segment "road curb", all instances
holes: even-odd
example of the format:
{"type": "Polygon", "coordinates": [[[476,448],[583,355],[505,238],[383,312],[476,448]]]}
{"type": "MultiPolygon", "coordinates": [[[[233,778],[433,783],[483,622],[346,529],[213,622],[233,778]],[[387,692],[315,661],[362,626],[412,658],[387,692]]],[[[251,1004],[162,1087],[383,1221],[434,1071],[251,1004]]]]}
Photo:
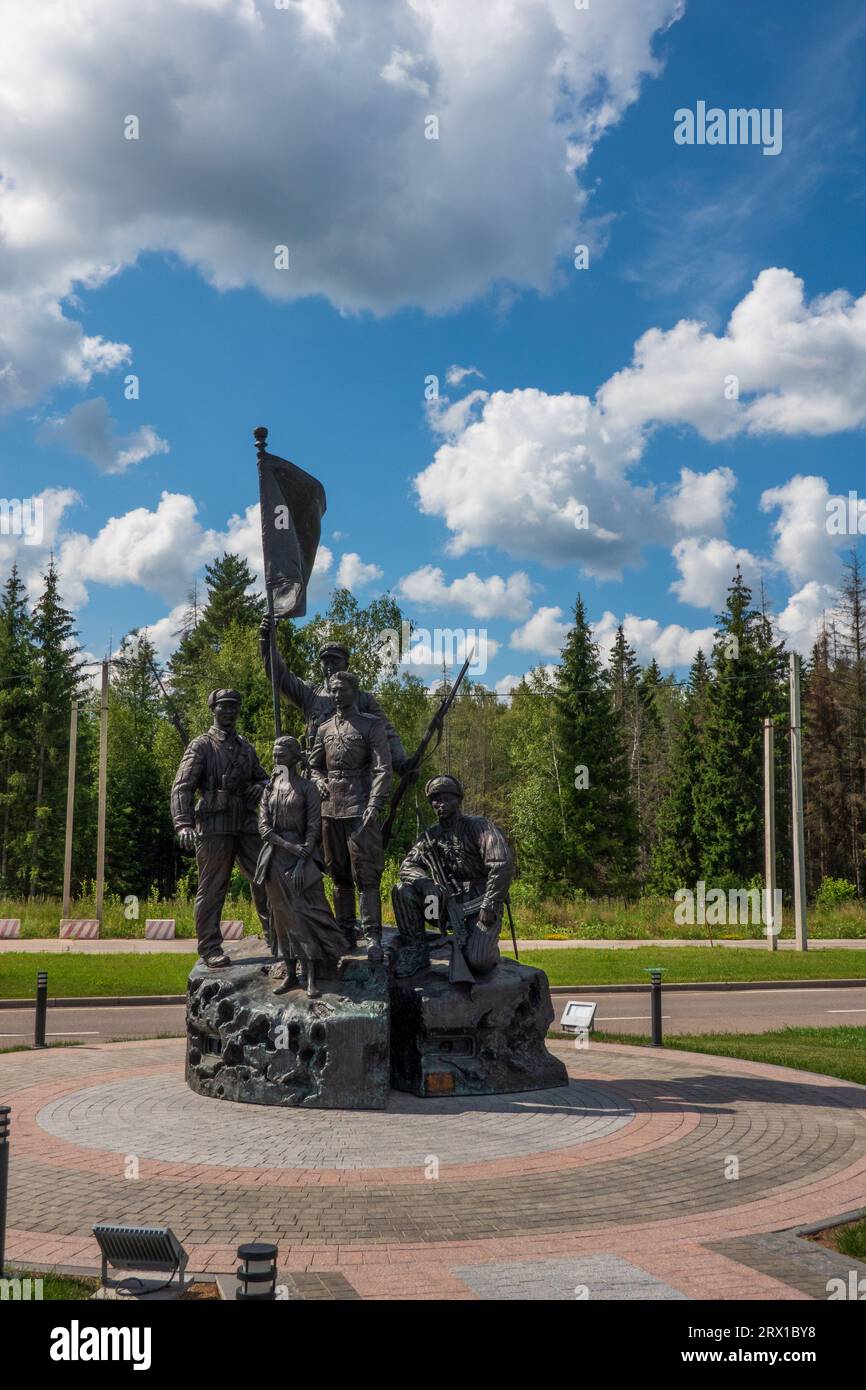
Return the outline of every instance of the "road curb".
{"type": "MultiPolygon", "coordinates": [[[[662,987],[665,992],[725,991],[774,990],[813,988],[866,988],[866,976],[858,979],[818,979],[735,982],[665,982],[662,987]]],[[[649,982],[639,982],[631,984],[599,985],[590,984],[558,985],[550,987],[551,994],[558,996],[583,991],[589,994],[606,994],[629,993],[641,989],[650,990],[649,982]]]]}
{"type": "MultiPolygon", "coordinates": [[[[48,1003],[49,1007],[90,1008],[105,1006],[115,1007],[180,1005],[186,1003],[186,994],[180,995],[135,996],[113,996],[49,997],[48,1003]]],[[[35,1000],[31,999],[0,999],[0,1009],[31,1008],[35,1007],[35,1000]]]]}
{"type": "MultiPolygon", "coordinates": [[[[673,982],[664,984],[664,991],[683,992],[703,992],[802,989],[866,988],[866,977],[853,979],[837,979],[736,982],[673,982]]],[[[49,1007],[85,1008],[182,1005],[186,1002],[186,994],[178,995],[137,996],[90,996],[49,998],[49,1007]]],[[[650,989],[649,983],[637,982],[631,984],[599,985],[584,983],[550,986],[551,995],[559,997],[582,992],[593,995],[627,993],[650,989]]],[[[33,1008],[36,1002],[31,998],[17,999],[0,999],[0,1009],[33,1008]]]]}

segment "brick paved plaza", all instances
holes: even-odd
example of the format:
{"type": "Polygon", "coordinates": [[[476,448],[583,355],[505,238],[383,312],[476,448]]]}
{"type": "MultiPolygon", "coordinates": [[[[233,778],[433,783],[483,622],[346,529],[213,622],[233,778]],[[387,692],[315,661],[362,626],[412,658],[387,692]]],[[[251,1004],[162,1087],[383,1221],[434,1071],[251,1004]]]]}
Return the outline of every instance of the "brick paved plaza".
{"type": "Polygon", "coordinates": [[[0,1097],[13,1107],[8,1257],[37,1264],[96,1267],[91,1227],[99,1220],[170,1224],[190,1253],[191,1270],[230,1271],[238,1242],[259,1238],[279,1244],[281,1269],[294,1297],[543,1299],[826,1298],[826,1281],[858,1264],[790,1234],[790,1229],[866,1207],[866,1088],[827,1078],[728,1059],[598,1044],[579,1052],[566,1042],[551,1044],[569,1066],[570,1085],[557,1090],[472,1100],[421,1100],[393,1093],[387,1112],[282,1111],[209,1100],[190,1093],[183,1080],[184,1043],[174,1039],[8,1054],[0,1057],[0,1097]]]}

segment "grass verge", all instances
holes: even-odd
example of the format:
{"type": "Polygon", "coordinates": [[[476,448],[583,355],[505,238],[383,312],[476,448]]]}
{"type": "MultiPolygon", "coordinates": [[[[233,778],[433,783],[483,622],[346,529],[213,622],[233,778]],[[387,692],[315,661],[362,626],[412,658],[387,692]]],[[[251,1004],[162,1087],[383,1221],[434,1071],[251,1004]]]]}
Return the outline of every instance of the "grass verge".
{"type": "MultiPolygon", "coordinates": [[[[647,967],[662,965],[666,983],[721,982],[759,982],[763,980],[866,978],[866,953],[830,950],[812,953],[764,953],[733,948],[665,948],[663,955],[653,947],[622,951],[600,949],[596,951],[571,950],[523,952],[520,960],[545,971],[551,984],[579,988],[605,984],[648,984],[647,967]]],[[[197,957],[193,954],[108,955],[64,953],[60,954],[4,952],[0,954],[0,998],[33,998],[37,970],[48,970],[51,997],[184,994],[188,977],[197,957]]]]}

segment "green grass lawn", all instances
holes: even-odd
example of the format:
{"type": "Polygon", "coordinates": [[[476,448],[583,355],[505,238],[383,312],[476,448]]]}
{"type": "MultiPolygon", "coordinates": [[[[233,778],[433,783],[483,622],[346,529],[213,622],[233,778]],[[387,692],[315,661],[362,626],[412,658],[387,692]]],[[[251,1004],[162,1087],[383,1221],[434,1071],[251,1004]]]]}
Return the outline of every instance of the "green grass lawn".
{"type": "Polygon", "coordinates": [[[46,1301],[52,1300],[77,1301],[90,1299],[100,1284],[97,1278],[63,1276],[48,1272],[21,1270],[7,1267],[6,1277],[31,1281],[32,1296],[36,1297],[33,1281],[42,1280],[42,1298],[46,1301]]]}
{"type": "MultiPolygon", "coordinates": [[[[803,1028],[791,1027],[776,1031],[756,1034],[730,1034],[672,1035],[664,1041],[664,1047],[755,1061],[818,1073],[866,1085],[866,1027],[835,1026],[826,1028],[803,1028]]],[[[597,1040],[641,1046],[650,1046],[649,1039],[628,1034],[599,1033],[592,1035],[597,1040]]]]}
{"type": "MultiPolygon", "coordinates": [[[[767,953],[731,948],[665,948],[663,958],[657,948],[650,947],[627,950],[568,950],[524,952],[520,960],[544,970],[552,984],[582,987],[609,983],[648,984],[647,966],[663,965],[665,982],[792,980],[866,977],[866,953],[830,950],[811,953],[767,953]]],[[[197,958],[194,953],[137,955],[61,954],[0,952],[0,998],[33,998],[37,970],[48,970],[51,997],[184,994],[189,973],[197,958]]]]}
{"type": "Polygon", "coordinates": [[[544,970],[552,985],[577,985],[648,983],[647,968],[658,966],[664,968],[663,982],[668,983],[715,981],[744,982],[766,980],[866,978],[866,951],[823,950],[809,953],[757,951],[753,949],[690,947],[666,947],[662,950],[648,946],[625,950],[583,949],[568,950],[520,951],[520,961],[544,970]]]}
{"type": "Polygon", "coordinates": [[[837,1247],[841,1253],[866,1261],[866,1218],[860,1221],[844,1228],[838,1232],[836,1239],[837,1247]]]}

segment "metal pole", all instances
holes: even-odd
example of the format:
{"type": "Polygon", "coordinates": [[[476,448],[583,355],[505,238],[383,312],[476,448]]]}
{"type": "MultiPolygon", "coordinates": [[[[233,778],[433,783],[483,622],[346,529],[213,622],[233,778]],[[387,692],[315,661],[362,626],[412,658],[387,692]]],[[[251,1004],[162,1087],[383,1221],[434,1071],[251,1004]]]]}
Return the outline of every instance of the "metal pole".
{"type": "Polygon", "coordinates": [[[70,909],[74,810],[77,740],[78,702],[73,700],[71,706],[66,817],[62,917],[69,918],[70,909]]]}
{"type": "Polygon", "coordinates": [[[265,575],[268,612],[270,619],[270,637],[269,642],[275,738],[281,737],[281,715],[276,663],[277,646],[276,641],[276,623],[274,611],[273,592],[268,576],[267,549],[264,542],[266,523],[264,512],[264,501],[265,493],[263,472],[267,455],[267,428],[259,425],[253,432],[257,454],[257,466],[259,481],[260,505],[263,541],[263,556],[265,563],[265,575]]]}
{"type": "Polygon", "coordinates": [[[651,981],[651,1023],[652,1045],[660,1047],[663,1045],[662,1028],[662,969],[650,969],[651,981]]]}
{"type": "Polygon", "coordinates": [[[778,936],[781,929],[781,921],[775,921],[776,861],[775,828],[774,726],[773,720],[766,716],[763,724],[764,742],[764,842],[765,890],[767,897],[766,920],[765,925],[768,938],[768,947],[772,951],[777,950],[778,936]]]}
{"type": "Polygon", "coordinates": [[[273,593],[269,585],[267,591],[268,610],[270,618],[270,658],[272,695],[274,718],[275,739],[281,738],[281,715],[276,656],[277,652],[276,639],[276,622],[274,614],[273,593]]]}
{"type": "Polygon", "coordinates": [[[109,664],[105,660],[102,664],[99,755],[98,774],[98,806],[96,892],[95,915],[102,928],[104,889],[105,843],[107,769],[108,737],[108,710],[109,664]]]}
{"type": "Polygon", "coordinates": [[[804,842],[801,722],[800,711],[800,656],[792,652],[789,659],[790,679],[791,767],[792,789],[792,822],[794,901],[794,917],[796,949],[806,951],[808,947],[804,842]]]}
{"type": "Polygon", "coordinates": [[[9,1137],[11,1108],[7,1105],[0,1105],[0,1278],[5,1272],[5,1243],[7,1208],[9,1155],[9,1137]]]}
{"type": "Polygon", "coordinates": [[[48,991],[48,971],[37,971],[37,978],[35,1026],[34,1048],[44,1048],[46,1044],[46,1022],[48,991]]]}

